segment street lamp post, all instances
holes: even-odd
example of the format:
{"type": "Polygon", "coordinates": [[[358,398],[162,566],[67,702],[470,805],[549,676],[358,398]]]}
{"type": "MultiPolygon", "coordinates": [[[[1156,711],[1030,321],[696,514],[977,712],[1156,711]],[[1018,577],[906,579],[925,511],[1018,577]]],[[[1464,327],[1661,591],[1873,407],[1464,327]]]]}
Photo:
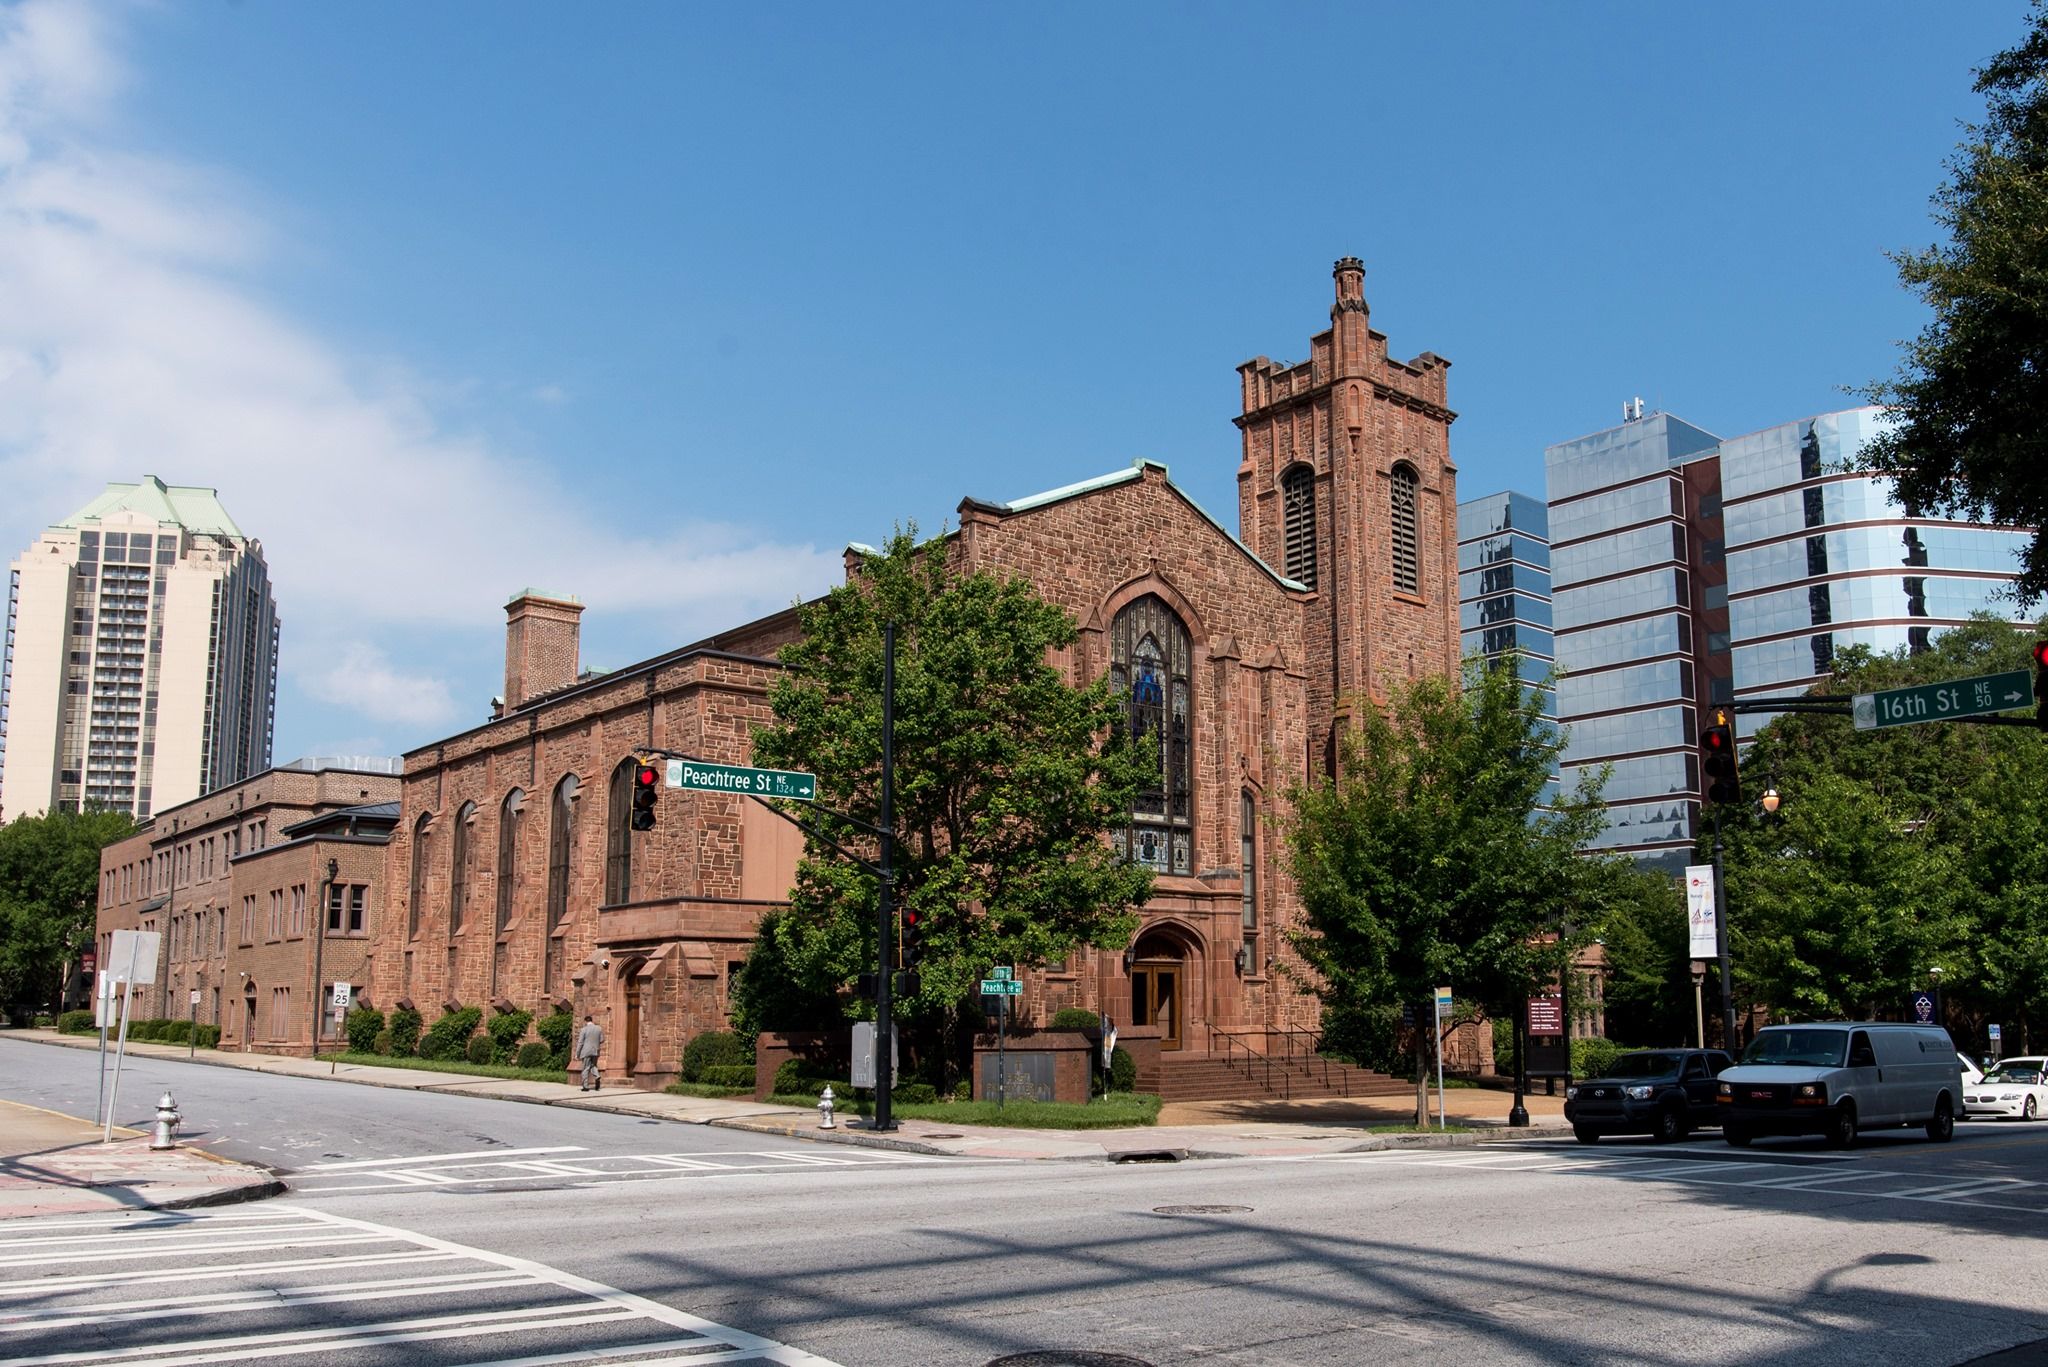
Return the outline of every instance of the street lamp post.
{"type": "Polygon", "coordinates": [[[1703,986],[1707,964],[1701,960],[1694,960],[1689,963],[1695,994],[1696,1030],[1699,1048],[1705,1049],[1706,1045],[1704,1029],[1703,986]]]}
{"type": "Polygon", "coordinates": [[[1932,1022],[1938,1027],[1945,1028],[1941,994],[1941,985],[1944,971],[1939,965],[1928,968],[1928,975],[1932,988],[1934,1017],[1932,1022]]]}

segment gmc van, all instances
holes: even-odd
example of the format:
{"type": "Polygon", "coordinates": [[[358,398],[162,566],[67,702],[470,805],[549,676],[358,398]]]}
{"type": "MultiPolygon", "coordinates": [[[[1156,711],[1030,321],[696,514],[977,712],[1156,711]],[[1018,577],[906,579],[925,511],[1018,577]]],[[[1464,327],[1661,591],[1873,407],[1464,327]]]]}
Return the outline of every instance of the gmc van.
{"type": "Polygon", "coordinates": [[[1717,1081],[1717,1108],[1726,1142],[1740,1148],[1763,1134],[1820,1134],[1834,1147],[1849,1148],[1862,1130],[1921,1125],[1931,1141],[1949,1141],[1963,1096],[1959,1058],[1946,1030],[1933,1026],[1871,1022],[1830,1022],[1766,1027],[1751,1041],[1737,1065],[1721,1073],[1717,1081]]]}

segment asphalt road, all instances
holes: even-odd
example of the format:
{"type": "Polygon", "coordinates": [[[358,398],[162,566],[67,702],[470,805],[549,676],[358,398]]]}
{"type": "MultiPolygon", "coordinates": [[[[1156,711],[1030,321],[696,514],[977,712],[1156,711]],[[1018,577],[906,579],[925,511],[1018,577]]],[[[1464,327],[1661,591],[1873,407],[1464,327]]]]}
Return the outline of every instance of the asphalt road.
{"type": "MultiPolygon", "coordinates": [[[[239,1360],[259,1350],[285,1363],[835,1362],[852,1365],[985,1364],[1016,1355],[1043,1367],[1114,1353],[1149,1364],[1566,1363],[1955,1363],[2048,1337],[2048,1125],[1970,1123],[1949,1146],[1878,1134],[1847,1155],[1781,1140],[1738,1153],[1712,1138],[1682,1146],[1530,1144],[1303,1159],[1142,1165],[841,1159],[845,1150],[686,1126],[592,1128],[620,1118],[161,1064],[203,1120],[212,1083],[249,1109],[232,1142],[297,1155],[299,1191],[281,1200],[155,1224],[125,1216],[90,1228],[0,1229],[0,1363],[85,1351],[87,1363],[146,1346],[165,1363],[239,1360]],[[450,1151],[547,1148],[558,1141],[580,1150],[501,1158],[560,1170],[491,1182],[450,1151]],[[153,1255],[182,1294],[215,1287],[208,1314],[148,1283],[153,1255]],[[690,1164],[672,1173],[605,1169],[638,1153],[690,1164]],[[417,1183],[344,1182],[363,1173],[414,1173],[417,1183]],[[29,1319],[7,1315],[11,1287],[29,1319]]],[[[69,1051],[0,1045],[0,1094],[45,1105],[23,1085],[61,1090],[69,1051]]]]}

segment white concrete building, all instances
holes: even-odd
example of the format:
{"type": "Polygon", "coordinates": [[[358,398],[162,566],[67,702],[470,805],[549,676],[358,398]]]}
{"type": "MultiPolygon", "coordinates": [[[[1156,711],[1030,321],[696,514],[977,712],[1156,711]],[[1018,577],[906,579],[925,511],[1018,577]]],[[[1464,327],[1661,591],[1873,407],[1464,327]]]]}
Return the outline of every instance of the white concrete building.
{"type": "Polygon", "coordinates": [[[169,486],[148,476],[138,484],[113,484],[83,509],[49,529],[12,564],[4,682],[0,682],[0,819],[88,807],[129,811],[141,819],[270,767],[279,625],[260,543],[243,535],[210,489],[169,486]]]}

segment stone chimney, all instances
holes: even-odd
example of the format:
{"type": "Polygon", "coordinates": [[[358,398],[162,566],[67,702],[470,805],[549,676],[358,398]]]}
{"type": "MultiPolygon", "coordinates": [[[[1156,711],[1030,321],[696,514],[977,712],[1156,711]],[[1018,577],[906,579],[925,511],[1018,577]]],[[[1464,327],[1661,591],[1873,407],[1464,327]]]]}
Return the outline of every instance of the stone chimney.
{"type": "Polygon", "coordinates": [[[584,606],[573,598],[554,597],[528,587],[507,604],[507,639],[503,712],[509,713],[528,699],[569,686],[579,675],[579,620],[584,606]]]}

